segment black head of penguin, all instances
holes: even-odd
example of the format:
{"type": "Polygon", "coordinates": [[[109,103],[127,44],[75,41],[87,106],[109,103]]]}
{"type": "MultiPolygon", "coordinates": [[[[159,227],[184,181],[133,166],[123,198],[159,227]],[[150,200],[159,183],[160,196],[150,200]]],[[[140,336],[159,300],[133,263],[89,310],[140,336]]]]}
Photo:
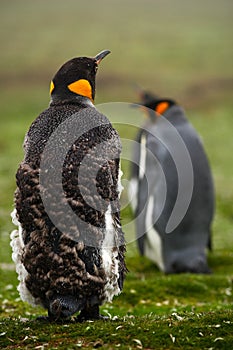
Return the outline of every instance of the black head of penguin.
{"type": "Polygon", "coordinates": [[[111,52],[108,50],[104,50],[98,54],[94,57],[80,57],[74,58],[64,63],[61,67],[57,72],[52,80],[50,85],[51,103],[54,103],[68,101],[76,101],[78,97],[82,96],[88,98],[93,102],[95,97],[95,79],[99,64],[105,56],[106,56],[111,52]]]}
{"type": "Polygon", "coordinates": [[[164,114],[169,108],[177,104],[174,100],[168,98],[164,98],[162,99],[156,99],[152,100],[147,103],[146,103],[143,105],[152,111],[153,111],[153,115],[155,114],[154,112],[156,112],[157,117],[159,115],[160,115],[164,114]]]}
{"type": "Polygon", "coordinates": [[[149,91],[147,91],[141,88],[140,86],[136,85],[135,88],[136,93],[140,101],[140,103],[144,105],[145,106],[158,99],[159,99],[159,96],[154,94],[149,91]]]}
{"type": "Polygon", "coordinates": [[[162,98],[157,95],[150,92],[144,90],[138,87],[137,88],[137,93],[141,102],[138,104],[147,108],[142,108],[145,113],[150,119],[150,121],[155,122],[158,116],[162,115],[169,110],[172,106],[177,105],[176,101],[172,99],[168,98],[162,98]]]}

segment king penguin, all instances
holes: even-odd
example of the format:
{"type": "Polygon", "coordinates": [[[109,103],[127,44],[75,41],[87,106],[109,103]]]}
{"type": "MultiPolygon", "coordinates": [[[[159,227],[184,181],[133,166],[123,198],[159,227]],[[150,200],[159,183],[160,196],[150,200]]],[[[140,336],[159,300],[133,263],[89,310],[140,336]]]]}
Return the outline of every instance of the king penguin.
{"type": "Polygon", "coordinates": [[[99,306],[106,302],[111,302],[114,296],[121,292],[126,272],[124,257],[126,248],[120,220],[120,208],[119,199],[121,187],[120,182],[120,164],[121,144],[119,136],[107,117],[98,112],[94,104],[96,74],[100,61],[111,52],[105,49],[94,57],[76,57],[63,64],[52,80],[50,86],[51,101],[49,107],[35,119],[25,137],[24,144],[25,155],[16,173],[15,209],[12,214],[13,223],[19,227],[11,233],[12,257],[15,263],[19,281],[18,289],[22,300],[34,305],[40,305],[48,311],[47,321],[64,320],[77,312],[79,321],[103,318],[99,312],[99,306]],[[57,159],[63,153],[61,172],[56,166],[57,159]],[[63,196],[56,195],[62,189],[63,196]],[[74,139],[68,139],[72,133],[74,139]]]}
{"type": "Polygon", "coordinates": [[[183,108],[170,98],[161,98],[148,92],[141,90],[140,95],[141,103],[138,107],[142,108],[147,117],[145,124],[139,131],[136,137],[136,145],[133,151],[133,160],[131,170],[130,190],[133,195],[132,205],[135,215],[137,243],[140,253],[156,263],[160,270],[168,274],[175,273],[210,273],[207,261],[206,251],[211,248],[211,224],[214,213],[214,189],[212,175],[208,160],[200,137],[187,119],[183,108]],[[190,193],[190,199],[186,209],[184,209],[184,214],[168,233],[167,226],[177,202],[184,207],[185,199],[190,193]],[[179,138],[182,152],[177,149],[177,137],[179,138]],[[186,155],[186,159],[182,158],[182,153],[186,155]]]}

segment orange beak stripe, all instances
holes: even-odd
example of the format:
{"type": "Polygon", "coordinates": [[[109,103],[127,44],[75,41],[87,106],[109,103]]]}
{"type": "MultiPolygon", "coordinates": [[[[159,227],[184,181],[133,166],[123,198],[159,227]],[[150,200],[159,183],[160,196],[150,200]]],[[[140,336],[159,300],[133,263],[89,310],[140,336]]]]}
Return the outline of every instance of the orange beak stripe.
{"type": "Polygon", "coordinates": [[[155,110],[157,113],[162,114],[168,109],[169,105],[169,103],[167,102],[162,102],[158,104],[155,110]]]}
{"type": "Polygon", "coordinates": [[[79,80],[74,82],[68,85],[68,89],[73,92],[82,96],[87,97],[92,101],[93,101],[92,96],[92,88],[88,80],[82,79],[79,80]]]}
{"type": "Polygon", "coordinates": [[[53,81],[51,81],[50,86],[50,95],[51,95],[55,87],[53,81]]]}

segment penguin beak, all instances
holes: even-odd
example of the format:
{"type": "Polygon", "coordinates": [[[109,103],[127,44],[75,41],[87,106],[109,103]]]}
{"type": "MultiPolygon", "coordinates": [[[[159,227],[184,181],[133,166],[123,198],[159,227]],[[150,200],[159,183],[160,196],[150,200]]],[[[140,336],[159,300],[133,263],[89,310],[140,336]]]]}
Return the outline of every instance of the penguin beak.
{"type": "Polygon", "coordinates": [[[139,85],[135,83],[134,85],[134,89],[137,96],[141,99],[143,99],[143,98],[145,94],[145,93],[144,89],[140,88],[142,87],[140,86],[139,85]]]}
{"type": "Polygon", "coordinates": [[[99,64],[105,56],[106,56],[112,51],[106,50],[104,50],[102,51],[94,57],[94,58],[96,62],[98,66],[99,64]]]}

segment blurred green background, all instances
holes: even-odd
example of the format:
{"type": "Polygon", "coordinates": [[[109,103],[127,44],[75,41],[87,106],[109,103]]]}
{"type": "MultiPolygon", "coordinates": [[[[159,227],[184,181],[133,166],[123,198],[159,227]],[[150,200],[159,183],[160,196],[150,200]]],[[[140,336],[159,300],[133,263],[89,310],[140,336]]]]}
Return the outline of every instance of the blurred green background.
{"type": "MultiPolygon", "coordinates": [[[[58,1],[1,0],[0,23],[0,41],[1,45],[0,66],[0,98],[1,102],[0,117],[0,207],[1,261],[10,261],[9,239],[8,235],[12,227],[9,216],[12,206],[15,183],[15,171],[23,156],[22,145],[24,135],[32,121],[49,103],[49,82],[56,71],[66,60],[79,55],[93,56],[103,49],[110,49],[112,53],[102,63],[97,76],[97,87],[96,104],[106,102],[130,102],[138,100],[133,87],[135,83],[160,95],[175,98],[185,107],[189,118],[202,137],[213,169],[217,199],[217,206],[214,224],[214,245],[216,249],[230,249],[233,245],[233,175],[232,101],[233,83],[233,27],[232,23],[233,3],[229,0],[186,1],[182,0],[144,0],[124,1],[102,0],[90,2],[72,0],[58,1]]],[[[119,128],[122,137],[127,137],[126,130],[119,128]]],[[[130,215],[127,210],[121,215],[130,215]]]]}

